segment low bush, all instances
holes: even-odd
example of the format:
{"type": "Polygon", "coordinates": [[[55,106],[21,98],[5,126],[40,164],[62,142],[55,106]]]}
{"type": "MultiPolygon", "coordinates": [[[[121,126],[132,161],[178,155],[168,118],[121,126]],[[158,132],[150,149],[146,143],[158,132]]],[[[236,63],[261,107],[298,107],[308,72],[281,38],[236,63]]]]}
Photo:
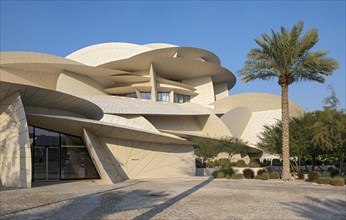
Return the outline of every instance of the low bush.
{"type": "Polygon", "coordinates": [[[331,175],[330,173],[331,177],[333,177],[339,175],[339,170],[336,168],[332,168],[330,171],[331,175]]]}
{"type": "Polygon", "coordinates": [[[254,171],[250,169],[245,169],[244,171],[243,169],[243,174],[245,179],[253,179],[254,177],[254,171]]]}
{"type": "Polygon", "coordinates": [[[242,174],[233,174],[232,177],[232,179],[244,179],[244,175],[242,174]]]}
{"type": "Polygon", "coordinates": [[[219,162],[219,165],[223,168],[231,166],[230,165],[230,160],[227,158],[220,158],[218,162],[219,162]]]}
{"type": "Polygon", "coordinates": [[[344,186],[346,181],[346,179],[342,177],[338,176],[334,177],[333,177],[331,181],[331,184],[335,186],[344,186]]]}
{"type": "Polygon", "coordinates": [[[302,173],[298,173],[298,179],[303,180],[304,180],[304,174],[302,173]]]}
{"type": "Polygon", "coordinates": [[[208,164],[208,168],[214,168],[214,162],[213,161],[209,161],[208,164]]]}
{"type": "Polygon", "coordinates": [[[280,175],[279,172],[274,171],[269,174],[269,179],[280,179],[280,175]]]}
{"type": "Polygon", "coordinates": [[[260,163],[259,163],[256,161],[250,161],[248,166],[254,168],[256,168],[261,167],[260,163]]]}
{"type": "Polygon", "coordinates": [[[258,175],[253,178],[255,179],[261,179],[261,175],[258,175]]]}
{"type": "Polygon", "coordinates": [[[225,177],[227,179],[231,179],[231,175],[230,174],[226,174],[225,177]]]}
{"type": "Polygon", "coordinates": [[[308,179],[310,182],[314,182],[321,177],[321,174],[317,171],[313,171],[308,174],[308,179]]]}
{"type": "Polygon", "coordinates": [[[269,178],[269,177],[268,173],[262,173],[261,178],[261,180],[268,180],[269,178]]]}
{"type": "Polygon", "coordinates": [[[257,171],[257,175],[261,176],[263,173],[267,173],[268,172],[264,169],[261,169],[257,171]]]}
{"type": "Polygon", "coordinates": [[[225,177],[225,173],[221,171],[214,171],[212,174],[214,178],[224,178],[225,177]]]}
{"type": "Polygon", "coordinates": [[[231,176],[231,175],[235,173],[233,169],[234,168],[228,167],[230,168],[224,168],[219,171],[221,171],[225,173],[226,176],[227,174],[231,176]]]}
{"type": "Polygon", "coordinates": [[[324,165],[333,165],[333,163],[334,165],[333,160],[326,160],[322,163],[324,163],[324,165]]]}
{"type": "Polygon", "coordinates": [[[278,159],[273,159],[272,162],[272,166],[282,166],[282,164],[280,160],[278,159]]]}
{"type": "Polygon", "coordinates": [[[218,160],[216,158],[214,161],[214,165],[215,167],[220,166],[218,160]]]}
{"type": "Polygon", "coordinates": [[[237,162],[230,162],[230,166],[232,167],[236,167],[237,162]]]}
{"type": "Polygon", "coordinates": [[[247,167],[247,165],[244,160],[239,160],[236,162],[236,166],[239,167],[247,167]]]}
{"type": "Polygon", "coordinates": [[[315,181],[319,184],[331,184],[332,182],[332,178],[328,176],[323,176],[321,177],[315,181]]]}

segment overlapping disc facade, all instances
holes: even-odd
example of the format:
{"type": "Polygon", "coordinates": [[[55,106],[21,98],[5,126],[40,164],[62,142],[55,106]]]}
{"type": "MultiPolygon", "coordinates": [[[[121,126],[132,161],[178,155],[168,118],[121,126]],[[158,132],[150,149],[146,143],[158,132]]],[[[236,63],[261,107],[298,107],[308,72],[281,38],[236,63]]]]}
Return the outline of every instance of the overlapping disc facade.
{"type": "MultiPolygon", "coordinates": [[[[1,52],[0,91],[1,109],[0,179],[3,186],[30,187],[32,181],[93,178],[98,177],[109,183],[114,183],[128,179],[175,177],[191,176],[195,175],[194,137],[216,138],[223,136],[237,136],[249,142],[249,156],[258,156],[262,152],[256,148],[257,136],[264,124],[273,123],[281,117],[280,97],[268,94],[253,93],[228,96],[228,91],[237,83],[234,74],[222,66],[220,60],[215,54],[202,49],[163,44],[138,45],[123,43],[105,43],[84,48],[73,53],[64,58],[46,54],[23,52],[1,52]]],[[[290,102],[290,116],[298,116],[304,112],[300,107],[290,102]]]]}

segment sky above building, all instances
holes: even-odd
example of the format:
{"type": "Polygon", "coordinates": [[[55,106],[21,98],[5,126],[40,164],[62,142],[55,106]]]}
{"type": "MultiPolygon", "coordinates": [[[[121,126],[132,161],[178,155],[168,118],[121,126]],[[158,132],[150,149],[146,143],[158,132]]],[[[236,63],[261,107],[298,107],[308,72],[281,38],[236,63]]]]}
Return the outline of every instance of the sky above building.
{"type": "Polygon", "coordinates": [[[250,92],[262,92],[280,95],[281,91],[277,81],[253,81],[246,84],[242,83],[237,73],[243,66],[249,49],[258,47],[253,39],[260,37],[265,32],[270,33],[272,29],[278,31],[283,26],[290,28],[301,20],[305,23],[304,32],[313,27],[318,29],[320,40],[313,50],[328,49],[330,52],[329,57],[337,59],[340,64],[340,68],[322,84],[315,82],[299,82],[289,87],[289,98],[308,111],[321,109],[323,105],[322,100],[330,94],[326,88],[328,84],[333,85],[341,103],[340,107],[345,109],[345,89],[346,85],[345,72],[345,19],[345,1],[206,1],[38,1],[7,1],[1,0],[1,27],[0,51],[27,51],[45,53],[64,57],[81,48],[95,44],[109,42],[125,42],[138,44],[157,43],[168,43],[183,46],[202,48],[213,52],[221,59],[222,65],[234,73],[237,78],[237,85],[230,91],[230,95],[250,92]]]}

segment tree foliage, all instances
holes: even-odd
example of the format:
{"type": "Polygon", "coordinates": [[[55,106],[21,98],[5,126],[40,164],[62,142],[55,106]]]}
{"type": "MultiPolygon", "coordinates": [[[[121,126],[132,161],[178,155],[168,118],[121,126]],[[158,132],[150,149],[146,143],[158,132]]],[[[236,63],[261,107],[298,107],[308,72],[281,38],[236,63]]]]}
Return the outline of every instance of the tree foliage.
{"type": "Polygon", "coordinates": [[[234,155],[239,154],[243,154],[247,152],[247,143],[242,140],[241,139],[236,137],[225,136],[220,138],[218,144],[218,148],[219,152],[224,152],[228,154],[228,158],[231,159],[234,155]]]}
{"type": "Polygon", "coordinates": [[[289,127],[288,86],[294,82],[303,81],[311,81],[324,82],[324,76],[330,76],[334,70],[338,68],[338,62],[334,59],[326,57],[329,50],[310,51],[319,40],[318,36],[317,29],[313,28],[307,31],[305,35],[301,36],[304,26],[303,22],[301,21],[290,30],[282,26],[279,32],[272,31],[271,36],[266,33],[262,34],[262,38],[254,39],[259,48],[251,49],[247,56],[247,59],[244,66],[239,72],[242,77],[243,82],[248,82],[257,79],[267,80],[276,78],[281,87],[282,95],[281,99],[282,113],[282,141],[283,163],[283,180],[290,180],[289,157],[289,127]]]}

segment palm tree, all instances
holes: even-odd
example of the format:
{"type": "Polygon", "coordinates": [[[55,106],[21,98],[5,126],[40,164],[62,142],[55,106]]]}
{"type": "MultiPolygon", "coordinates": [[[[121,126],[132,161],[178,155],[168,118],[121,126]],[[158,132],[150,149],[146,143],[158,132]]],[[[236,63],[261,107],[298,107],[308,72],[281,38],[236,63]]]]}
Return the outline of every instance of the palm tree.
{"type": "Polygon", "coordinates": [[[338,68],[338,62],[334,59],[325,57],[330,52],[327,50],[322,50],[311,52],[311,48],[318,42],[318,34],[315,28],[310,29],[304,36],[301,36],[304,24],[301,20],[298,24],[293,26],[291,31],[282,26],[280,32],[275,33],[272,29],[272,37],[266,33],[262,34],[262,38],[254,39],[260,48],[251,49],[247,56],[247,60],[244,66],[238,73],[243,77],[242,81],[246,83],[252,80],[259,79],[267,80],[277,78],[278,83],[281,87],[281,93],[282,123],[283,127],[282,134],[283,180],[290,180],[289,153],[289,121],[288,86],[294,82],[303,81],[311,81],[324,82],[324,76],[330,76],[334,70],[338,68]]]}

